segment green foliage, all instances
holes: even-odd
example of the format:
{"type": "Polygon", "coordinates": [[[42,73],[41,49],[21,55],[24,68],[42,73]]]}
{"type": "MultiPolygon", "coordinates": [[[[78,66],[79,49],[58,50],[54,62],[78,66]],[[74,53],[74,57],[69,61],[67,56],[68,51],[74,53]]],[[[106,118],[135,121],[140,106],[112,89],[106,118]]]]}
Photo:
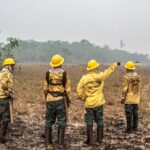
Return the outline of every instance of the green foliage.
{"type": "Polygon", "coordinates": [[[148,63],[148,55],[138,54],[134,53],[130,53],[122,50],[116,49],[112,49],[107,45],[102,46],[104,47],[97,46],[84,39],[79,42],[74,42],[70,43],[66,41],[53,41],[41,42],[37,42],[33,40],[24,41],[20,40],[17,42],[19,43],[19,47],[17,47],[17,51],[12,51],[14,56],[19,62],[41,63],[48,63],[53,55],[57,53],[61,55],[65,58],[65,62],[69,64],[85,64],[88,60],[92,59],[96,59],[103,63],[111,63],[117,61],[125,62],[129,60],[142,62],[143,63],[148,63]]]}
{"type": "Polygon", "coordinates": [[[13,50],[20,45],[19,44],[19,43],[17,39],[13,38],[7,38],[7,43],[5,44],[6,43],[1,43],[0,46],[1,51],[0,54],[0,60],[2,61],[4,58],[9,57],[14,57],[13,54],[13,50]]]}

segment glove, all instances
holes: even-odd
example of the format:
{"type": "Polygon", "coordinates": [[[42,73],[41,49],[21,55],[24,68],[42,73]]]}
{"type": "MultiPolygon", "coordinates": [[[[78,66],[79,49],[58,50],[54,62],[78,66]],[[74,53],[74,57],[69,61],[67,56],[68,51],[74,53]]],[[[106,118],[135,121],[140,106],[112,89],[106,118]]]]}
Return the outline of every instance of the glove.
{"type": "Polygon", "coordinates": [[[14,98],[12,91],[11,93],[10,91],[7,95],[7,96],[10,100],[10,102],[13,102],[14,98]]]}
{"type": "Polygon", "coordinates": [[[123,98],[121,101],[121,104],[124,104],[125,102],[125,100],[123,98]]]}
{"type": "Polygon", "coordinates": [[[117,62],[117,65],[120,66],[122,64],[119,62],[117,62]]]}

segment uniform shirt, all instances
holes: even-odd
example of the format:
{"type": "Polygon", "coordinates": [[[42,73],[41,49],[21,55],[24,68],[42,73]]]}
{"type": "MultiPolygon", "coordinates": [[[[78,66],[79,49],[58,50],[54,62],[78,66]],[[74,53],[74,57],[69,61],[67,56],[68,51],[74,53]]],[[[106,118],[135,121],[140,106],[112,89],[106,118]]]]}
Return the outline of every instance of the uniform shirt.
{"type": "Polygon", "coordinates": [[[128,73],[124,76],[123,80],[122,91],[122,99],[125,99],[125,104],[138,104],[140,101],[140,93],[141,81],[140,76],[135,72],[131,72],[133,73],[128,73]]]}
{"type": "Polygon", "coordinates": [[[107,69],[103,72],[90,71],[80,79],[80,80],[77,87],[77,93],[80,98],[85,101],[85,107],[88,108],[92,108],[100,106],[104,104],[105,103],[103,91],[104,84],[104,80],[109,77],[109,76],[113,71],[114,73],[115,68],[117,67],[117,63],[115,63],[112,65],[107,69]]]}
{"type": "MultiPolygon", "coordinates": [[[[69,96],[71,89],[70,85],[70,81],[68,76],[66,73],[66,80],[65,89],[63,85],[64,84],[60,85],[56,85],[48,84],[47,80],[46,79],[45,77],[44,82],[44,93],[47,93],[46,101],[56,101],[64,98],[62,97],[64,96],[58,96],[56,97],[49,93],[52,92],[59,92],[64,93],[62,92],[66,91],[66,94],[69,96]]],[[[62,83],[63,78],[63,72],[66,71],[61,68],[52,68],[54,69],[50,69],[49,72],[50,72],[49,75],[52,82],[56,84],[58,83],[62,83]]]]}
{"type": "Polygon", "coordinates": [[[13,91],[13,77],[11,73],[7,68],[3,68],[0,72],[0,99],[2,99],[8,97],[9,93],[12,93],[13,91]]]}

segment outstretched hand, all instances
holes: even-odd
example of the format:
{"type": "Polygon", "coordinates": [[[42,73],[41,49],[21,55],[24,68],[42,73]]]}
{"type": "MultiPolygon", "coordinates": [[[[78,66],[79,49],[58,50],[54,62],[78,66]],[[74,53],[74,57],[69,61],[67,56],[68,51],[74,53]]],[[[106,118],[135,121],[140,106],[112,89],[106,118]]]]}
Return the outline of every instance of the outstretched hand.
{"type": "Polygon", "coordinates": [[[117,62],[117,65],[120,66],[121,64],[121,62],[117,62]]]}

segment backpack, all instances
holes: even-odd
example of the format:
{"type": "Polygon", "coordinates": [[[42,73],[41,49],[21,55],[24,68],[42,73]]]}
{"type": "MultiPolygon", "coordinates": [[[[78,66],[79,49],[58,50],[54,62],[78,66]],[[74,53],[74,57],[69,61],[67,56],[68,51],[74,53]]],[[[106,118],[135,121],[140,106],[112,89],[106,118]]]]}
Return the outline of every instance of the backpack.
{"type": "Polygon", "coordinates": [[[51,81],[49,73],[50,75],[50,71],[47,71],[46,76],[46,80],[49,85],[63,85],[64,88],[66,83],[66,78],[67,74],[65,70],[63,73],[63,75],[62,84],[53,84],[51,81]]]}
{"type": "MultiPolygon", "coordinates": [[[[66,84],[66,80],[67,74],[65,70],[63,73],[62,83],[60,84],[55,84],[51,82],[50,75],[50,71],[47,71],[46,76],[46,80],[49,86],[50,85],[63,85],[64,89],[66,84]]],[[[66,91],[65,90],[62,94],[62,92],[54,91],[49,91],[49,93],[55,97],[62,96],[64,96],[66,91]]]]}

